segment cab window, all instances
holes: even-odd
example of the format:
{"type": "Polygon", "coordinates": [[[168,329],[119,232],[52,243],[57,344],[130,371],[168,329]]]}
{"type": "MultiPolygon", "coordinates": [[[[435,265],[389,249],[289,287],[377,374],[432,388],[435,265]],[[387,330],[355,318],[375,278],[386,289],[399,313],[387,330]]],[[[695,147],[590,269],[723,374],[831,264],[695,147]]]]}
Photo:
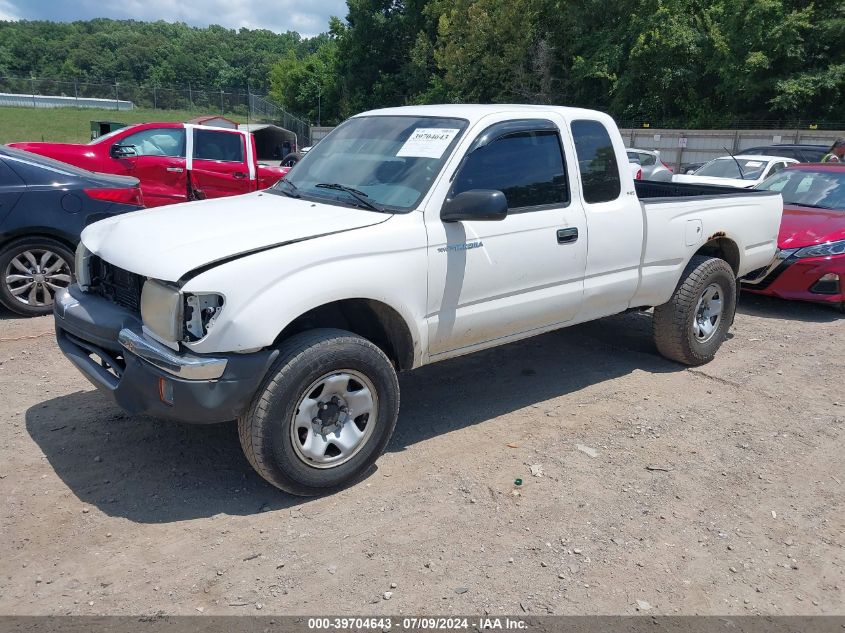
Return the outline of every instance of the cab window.
{"type": "Polygon", "coordinates": [[[160,128],[144,130],[128,136],[116,142],[115,146],[126,148],[133,148],[135,156],[161,156],[185,158],[185,131],[181,128],[160,128]]]}
{"type": "Polygon", "coordinates": [[[194,159],[200,159],[244,163],[244,152],[243,135],[241,134],[209,130],[195,129],[193,155],[194,159]]]}
{"type": "Polygon", "coordinates": [[[563,205],[569,201],[566,173],[559,136],[556,132],[548,130],[520,131],[505,135],[486,145],[480,147],[469,154],[455,179],[451,195],[475,189],[486,189],[503,191],[508,202],[508,208],[512,210],[551,205],[563,205]]]}
{"type": "Polygon", "coordinates": [[[571,127],[577,155],[583,190],[584,201],[588,203],[600,203],[617,199],[621,193],[621,184],[618,164],[609,133],[601,122],[589,120],[572,121],[571,127]]]}

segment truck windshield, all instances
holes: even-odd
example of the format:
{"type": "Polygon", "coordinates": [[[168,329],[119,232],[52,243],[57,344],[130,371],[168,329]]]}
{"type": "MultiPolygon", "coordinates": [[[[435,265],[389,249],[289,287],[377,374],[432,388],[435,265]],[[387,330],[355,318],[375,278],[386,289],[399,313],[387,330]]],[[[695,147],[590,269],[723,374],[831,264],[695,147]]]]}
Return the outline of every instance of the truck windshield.
{"type": "Polygon", "coordinates": [[[392,212],[404,212],[413,209],[427,192],[467,125],[467,120],[455,118],[407,116],[368,116],[353,118],[344,123],[313,147],[270,192],[302,197],[338,204],[346,204],[392,212]]]}
{"type": "Polygon", "coordinates": [[[755,180],[761,176],[764,169],[768,164],[766,160],[761,160],[738,158],[724,157],[713,160],[702,167],[694,174],[697,176],[705,176],[710,177],[755,180]],[[739,170],[739,165],[742,169],[742,175],[739,170]]]}

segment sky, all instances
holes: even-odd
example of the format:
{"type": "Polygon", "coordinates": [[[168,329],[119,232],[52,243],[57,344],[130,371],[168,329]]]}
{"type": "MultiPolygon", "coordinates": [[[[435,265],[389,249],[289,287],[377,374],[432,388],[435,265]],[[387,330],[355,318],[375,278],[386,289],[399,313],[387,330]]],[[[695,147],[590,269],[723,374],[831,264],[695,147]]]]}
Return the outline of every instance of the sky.
{"type": "Polygon", "coordinates": [[[328,30],[328,18],[333,15],[346,18],[346,0],[100,0],[0,0],[0,20],[15,20],[20,19],[65,21],[84,20],[99,17],[153,21],[185,22],[193,26],[206,26],[212,23],[235,29],[242,27],[267,29],[277,32],[296,31],[306,36],[312,36],[328,30]]]}

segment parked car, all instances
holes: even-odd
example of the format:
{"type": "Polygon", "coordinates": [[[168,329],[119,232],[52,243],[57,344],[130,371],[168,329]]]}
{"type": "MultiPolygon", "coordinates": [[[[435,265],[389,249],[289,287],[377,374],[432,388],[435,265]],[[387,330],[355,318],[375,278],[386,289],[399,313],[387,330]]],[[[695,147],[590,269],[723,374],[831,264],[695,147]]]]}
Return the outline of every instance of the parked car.
{"type": "Polygon", "coordinates": [[[829,163],[825,164],[803,164],[789,167],[758,185],[758,189],[780,192],[785,204],[778,240],[779,250],[775,260],[767,267],[759,269],[744,279],[744,288],[752,292],[805,301],[829,303],[845,311],[845,201],[845,164],[829,163]]]}
{"type": "Polygon", "coordinates": [[[152,207],[198,199],[237,195],[269,187],[282,177],[289,169],[257,163],[254,137],[248,131],[177,123],[143,123],[125,127],[99,137],[86,144],[35,142],[12,143],[10,146],[43,155],[93,171],[138,177],[146,205],[152,207]]]}
{"type": "Polygon", "coordinates": [[[24,316],[48,314],[52,311],[55,293],[71,285],[75,249],[82,229],[94,221],[141,208],[143,203],[138,180],[130,177],[97,174],[40,156],[12,148],[0,147],[0,276],[0,303],[11,311],[24,316]]]}
{"type": "Polygon", "coordinates": [[[829,145],[801,144],[772,144],[774,145],[759,146],[741,150],[741,154],[746,155],[761,155],[782,157],[795,159],[799,162],[816,163],[829,151],[829,145]]]}
{"type": "Polygon", "coordinates": [[[443,105],[390,108],[357,115],[329,133],[275,187],[235,199],[211,200],[99,222],[85,230],[77,258],[77,283],[62,293],[54,314],[60,350],[95,384],[127,410],[201,424],[237,419],[244,452],[258,473],[278,488],[300,495],[322,494],[344,485],[365,474],[388,443],[399,413],[398,372],[631,309],[653,307],[656,348],[667,358],[692,366],[711,361],[728,333],[735,311],[737,277],[767,264],[774,255],[783,199],[774,192],[632,180],[621,135],[609,115],[584,109],[507,105],[443,105]]]}
{"type": "Polygon", "coordinates": [[[708,184],[746,188],[751,188],[785,167],[799,161],[782,157],[737,155],[721,157],[710,161],[692,174],[675,174],[671,181],[679,183],[689,183],[708,184]]]}
{"type": "Polygon", "coordinates": [[[631,148],[626,150],[629,161],[633,160],[642,167],[641,179],[667,182],[672,180],[672,169],[662,161],[659,150],[643,150],[631,148]]]}

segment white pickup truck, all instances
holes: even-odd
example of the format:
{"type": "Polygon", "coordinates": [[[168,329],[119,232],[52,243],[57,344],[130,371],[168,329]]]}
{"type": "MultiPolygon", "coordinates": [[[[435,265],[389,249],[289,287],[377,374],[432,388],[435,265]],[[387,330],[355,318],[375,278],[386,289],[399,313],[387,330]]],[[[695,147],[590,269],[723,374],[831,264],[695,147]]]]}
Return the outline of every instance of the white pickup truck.
{"type": "Polygon", "coordinates": [[[738,277],[769,264],[774,257],[783,201],[778,193],[632,180],[622,138],[611,118],[599,112],[561,107],[494,105],[443,105],[383,109],[351,117],[305,155],[284,180],[267,190],[236,197],[188,203],[175,208],[145,210],[96,223],[85,230],[76,257],[77,282],[56,299],[55,321],[59,346],[79,369],[126,410],[202,424],[237,419],[244,452],[260,475],[284,491],[308,496],[334,490],[363,475],[387,446],[400,412],[397,372],[628,310],[652,308],[657,351],[673,361],[693,365],[710,361],[722,343],[734,317],[738,277]]]}

